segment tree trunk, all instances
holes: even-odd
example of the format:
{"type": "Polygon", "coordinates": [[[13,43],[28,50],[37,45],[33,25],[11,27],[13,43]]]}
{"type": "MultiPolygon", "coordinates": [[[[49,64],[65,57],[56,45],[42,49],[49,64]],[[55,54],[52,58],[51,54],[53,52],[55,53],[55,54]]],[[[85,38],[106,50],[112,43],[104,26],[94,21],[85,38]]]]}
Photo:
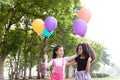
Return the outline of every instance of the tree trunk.
{"type": "Polygon", "coordinates": [[[32,64],[30,64],[29,71],[29,79],[32,79],[31,72],[32,68],[32,64]]]}
{"type": "Polygon", "coordinates": [[[4,70],[4,60],[6,60],[0,57],[0,80],[3,80],[4,78],[3,74],[4,70]]]}
{"type": "MultiPolygon", "coordinates": [[[[40,79],[40,69],[41,61],[43,58],[45,52],[44,49],[45,49],[47,45],[45,44],[43,44],[42,49],[41,47],[41,52],[40,52],[38,61],[37,72],[37,79],[40,79]]],[[[44,42],[42,43],[46,43],[47,39],[46,36],[43,41],[44,42]]]]}
{"type": "Polygon", "coordinates": [[[39,58],[37,69],[37,79],[40,79],[40,69],[41,71],[40,67],[42,59],[40,58],[43,58],[43,54],[41,54],[39,58]]]}
{"type": "Polygon", "coordinates": [[[15,61],[16,61],[15,72],[15,80],[18,80],[19,78],[19,69],[18,69],[20,58],[20,51],[19,49],[18,54],[16,57],[17,57],[15,61]]]}
{"type": "Polygon", "coordinates": [[[69,78],[69,67],[66,67],[66,78],[69,78]]]}
{"type": "MultiPolygon", "coordinates": [[[[40,56],[38,60],[37,71],[37,79],[40,79],[40,68],[41,60],[42,56],[41,58],[42,54],[40,52],[40,56]]],[[[43,49],[41,51],[43,54],[43,49]]]]}
{"type": "Polygon", "coordinates": [[[8,77],[9,75],[9,80],[13,80],[13,76],[14,76],[13,72],[13,68],[12,59],[9,60],[10,65],[8,66],[10,66],[9,68],[8,77]]]}
{"type": "Polygon", "coordinates": [[[33,60],[35,56],[35,52],[34,55],[32,52],[30,56],[30,60],[29,73],[29,79],[32,79],[32,74],[31,76],[32,68],[32,64],[33,64],[32,60],[33,60]]]}
{"type": "Polygon", "coordinates": [[[24,78],[23,77],[24,68],[20,69],[19,70],[20,78],[24,78]]]}
{"type": "Polygon", "coordinates": [[[75,77],[76,69],[77,66],[75,65],[72,66],[73,70],[73,77],[75,77]]]}
{"type": "Polygon", "coordinates": [[[24,51],[24,75],[23,79],[26,80],[26,76],[27,64],[27,37],[28,35],[26,30],[26,37],[25,42],[24,49],[23,53],[24,51]]]}
{"type": "Polygon", "coordinates": [[[27,62],[25,58],[24,69],[24,75],[23,79],[26,80],[27,79],[26,76],[27,64],[27,62]]]}

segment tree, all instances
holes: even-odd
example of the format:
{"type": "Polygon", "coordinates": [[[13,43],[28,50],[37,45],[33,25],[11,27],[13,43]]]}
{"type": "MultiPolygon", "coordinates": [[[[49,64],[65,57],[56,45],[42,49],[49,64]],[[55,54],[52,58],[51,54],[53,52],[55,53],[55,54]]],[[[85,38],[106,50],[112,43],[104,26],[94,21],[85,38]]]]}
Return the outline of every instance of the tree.
{"type": "MultiPolygon", "coordinates": [[[[0,76],[2,79],[3,73],[3,64],[6,57],[11,53],[15,53],[19,50],[21,46],[21,53],[24,54],[23,60],[27,61],[28,57],[28,53],[31,51],[31,47],[35,46],[31,43],[28,43],[26,42],[30,40],[28,32],[31,30],[31,24],[34,19],[39,18],[43,20],[47,17],[49,16],[53,16],[57,19],[58,23],[58,27],[54,32],[52,36],[48,39],[50,41],[46,42],[47,39],[44,37],[40,37],[39,42],[38,40],[38,45],[40,44],[42,45],[36,47],[42,52],[37,52],[35,53],[39,53],[38,64],[38,66],[40,62],[45,50],[46,50],[46,44],[47,42],[48,50],[51,50],[51,45],[54,44],[59,45],[57,44],[62,44],[62,40],[64,40],[65,45],[66,45],[70,46],[66,43],[73,38],[68,38],[73,36],[70,35],[71,30],[71,26],[73,22],[76,18],[76,14],[74,14],[75,11],[76,13],[78,9],[80,9],[81,4],[78,0],[70,1],[72,0],[67,1],[61,0],[60,1],[56,0],[35,0],[26,0],[28,1],[22,0],[5,0],[0,3],[0,11],[1,9],[0,18],[0,26],[1,24],[0,34],[1,38],[0,39],[0,47],[1,45],[0,52],[0,76]],[[24,33],[20,33],[14,34],[16,33],[11,34],[10,32],[12,31],[16,32],[16,30],[17,30],[24,33]],[[69,36],[70,37],[65,37],[65,36],[69,36]],[[17,51],[16,52],[12,52],[15,51],[17,51]],[[10,36],[13,35],[15,36],[10,36]],[[15,37],[18,36],[20,37],[15,37]],[[14,49],[13,47],[14,44],[14,49]]],[[[38,78],[40,78],[39,73],[38,71],[38,78]]],[[[25,66],[26,64],[27,62],[25,62],[25,66]]],[[[32,32],[32,33],[36,34],[33,32],[32,32]]],[[[69,51],[68,49],[67,51],[69,51]]]]}
{"type": "Polygon", "coordinates": [[[104,64],[110,65],[110,59],[111,55],[107,53],[106,54],[105,48],[104,48],[102,60],[103,64],[106,65],[104,64]]]}

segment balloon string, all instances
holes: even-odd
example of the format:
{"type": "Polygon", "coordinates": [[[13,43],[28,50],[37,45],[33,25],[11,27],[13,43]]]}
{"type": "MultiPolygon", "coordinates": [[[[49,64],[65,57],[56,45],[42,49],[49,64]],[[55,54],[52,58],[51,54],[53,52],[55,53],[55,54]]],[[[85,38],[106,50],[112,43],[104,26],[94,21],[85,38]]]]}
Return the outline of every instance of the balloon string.
{"type": "Polygon", "coordinates": [[[45,55],[47,52],[47,38],[45,36],[45,55]]]}

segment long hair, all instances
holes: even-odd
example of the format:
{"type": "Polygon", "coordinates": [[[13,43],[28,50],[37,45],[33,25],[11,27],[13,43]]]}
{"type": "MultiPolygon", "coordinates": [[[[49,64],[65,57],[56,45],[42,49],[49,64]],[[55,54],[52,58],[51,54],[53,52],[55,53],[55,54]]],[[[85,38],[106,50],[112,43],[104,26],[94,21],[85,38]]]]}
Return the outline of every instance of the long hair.
{"type": "Polygon", "coordinates": [[[93,58],[92,59],[93,62],[96,58],[95,52],[91,46],[89,44],[85,43],[81,43],[80,45],[79,43],[76,49],[76,52],[78,52],[79,45],[80,46],[82,46],[83,53],[82,54],[86,57],[88,58],[89,57],[93,58]]]}
{"type": "Polygon", "coordinates": [[[86,57],[89,57],[89,53],[88,53],[86,45],[84,43],[80,43],[80,44],[79,43],[76,49],[77,54],[78,52],[79,45],[80,46],[82,47],[82,52],[83,50],[82,54],[86,57]]]}
{"type": "Polygon", "coordinates": [[[53,48],[53,58],[56,58],[57,57],[56,50],[57,52],[59,48],[63,46],[57,46],[53,48]]]}
{"type": "Polygon", "coordinates": [[[85,43],[88,49],[90,56],[92,59],[92,61],[95,61],[96,59],[96,54],[94,50],[89,44],[85,43]]]}

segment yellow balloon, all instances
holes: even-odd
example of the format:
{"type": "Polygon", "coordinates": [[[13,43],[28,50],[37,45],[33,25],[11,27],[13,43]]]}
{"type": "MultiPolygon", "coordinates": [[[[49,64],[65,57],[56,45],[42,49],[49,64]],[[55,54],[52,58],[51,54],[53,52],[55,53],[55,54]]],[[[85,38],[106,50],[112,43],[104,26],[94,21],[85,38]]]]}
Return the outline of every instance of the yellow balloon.
{"type": "Polygon", "coordinates": [[[34,31],[39,34],[43,34],[42,33],[44,29],[44,21],[41,20],[41,19],[37,19],[33,21],[32,26],[34,31]]]}

